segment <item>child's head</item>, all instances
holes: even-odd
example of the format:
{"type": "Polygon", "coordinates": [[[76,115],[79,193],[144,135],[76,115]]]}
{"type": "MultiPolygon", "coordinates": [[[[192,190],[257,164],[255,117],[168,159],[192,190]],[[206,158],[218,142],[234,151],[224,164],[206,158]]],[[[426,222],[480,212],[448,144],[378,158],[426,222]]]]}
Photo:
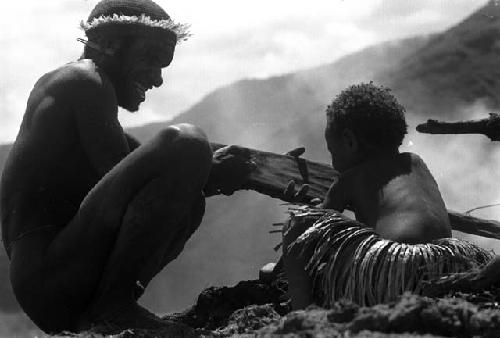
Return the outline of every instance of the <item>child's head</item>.
{"type": "Polygon", "coordinates": [[[390,152],[397,152],[407,131],[407,127],[404,116],[404,109],[397,101],[388,88],[378,87],[371,82],[351,86],[341,92],[327,108],[327,126],[325,132],[325,136],[328,148],[332,156],[332,164],[339,171],[347,170],[362,161],[367,156],[390,152]]]}

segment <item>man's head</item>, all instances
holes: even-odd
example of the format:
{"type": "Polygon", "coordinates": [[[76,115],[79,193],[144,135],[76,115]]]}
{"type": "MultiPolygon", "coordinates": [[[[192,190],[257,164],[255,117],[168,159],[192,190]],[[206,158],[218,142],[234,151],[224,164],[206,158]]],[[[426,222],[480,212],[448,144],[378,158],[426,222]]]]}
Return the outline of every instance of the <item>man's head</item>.
{"type": "Polygon", "coordinates": [[[158,87],[162,84],[161,69],[169,65],[172,60],[177,41],[186,40],[189,35],[187,25],[174,23],[163,9],[151,0],[102,0],[94,8],[86,21],[80,24],[89,40],[85,48],[84,57],[93,59],[109,76],[114,85],[119,105],[130,111],[137,111],[140,104],[145,98],[145,92],[154,86],[158,87]]]}
{"type": "Polygon", "coordinates": [[[332,157],[332,164],[338,171],[344,171],[363,161],[366,157],[382,153],[396,153],[407,131],[407,127],[404,116],[405,110],[397,101],[388,88],[379,87],[370,82],[351,86],[340,93],[327,108],[327,125],[325,131],[325,138],[332,157]]]}

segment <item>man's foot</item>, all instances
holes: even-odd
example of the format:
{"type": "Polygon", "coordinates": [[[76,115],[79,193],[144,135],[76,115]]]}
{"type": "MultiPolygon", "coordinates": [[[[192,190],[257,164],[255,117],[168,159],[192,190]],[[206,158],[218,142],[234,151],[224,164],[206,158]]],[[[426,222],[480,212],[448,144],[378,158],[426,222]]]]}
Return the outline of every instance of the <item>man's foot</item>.
{"type": "Polygon", "coordinates": [[[259,271],[259,280],[264,283],[270,283],[277,279],[278,275],[282,272],[283,272],[283,260],[281,256],[277,263],[268,263],[262,267],[259,271]]]}
{"type": "Polygon", "coordinates": [[[103,312],[93,316],[87,316],[81,319],[78,328],[78,332],[87,331],[104,334],[114,334],[122,332],[126,330],[143,330],[160,331],[171,336],[188,337],[194,335],[194,330],[184,324],[163,320],[136,303],[132,303],[124,307],[111,311],[103,312]]]}
{"type": "Polygon", "coordinates": [[[276,265],[276,263],[266,263],[259,271],[259,281],[266,283],[272,282],[272,279],[273,281],[275,276],[274,272],[274,269],[276,265]]]}

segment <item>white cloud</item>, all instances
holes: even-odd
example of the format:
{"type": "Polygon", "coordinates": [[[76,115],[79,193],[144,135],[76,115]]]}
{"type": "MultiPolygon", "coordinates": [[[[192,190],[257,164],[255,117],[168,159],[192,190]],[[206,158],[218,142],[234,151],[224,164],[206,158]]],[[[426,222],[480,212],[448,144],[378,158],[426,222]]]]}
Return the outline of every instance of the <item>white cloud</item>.
{"type": "MultiPolygon", "coordinates": [[[[301,1],[295,0],[256,0],[249,2],[225,0],[208,1],[194,0],[157,0],[176,21],[191,23],[194,37],[178,47],[174,62],[164,73],[165,83],[163,87],[148,93],[148,100],[142,107],[149,113],[121,119],[127,125],[169,118],[183,111],[213,89],[242,78],[263,77],[310,67],[335,60],[345,54],[382,41],[441,30],[458,21],[483,4],[485,0],[457,0],[452,2],[445,0],[374,0],[369,2],[360,0],[301,1]]],[[[79,57],[82,47],[75,39],[83,35],[78,26],[80,20],[85,18],[98,1],[92,0],[54,0],[48,1],[26,0],[5,3],[3,9],[6,14],[0,22],[0,42],[2,49],[0,64],[2,111],[0,115],[0,142],[12,141],[20,123],[28,94],[36,81],[42,74],[79,57]]]]}

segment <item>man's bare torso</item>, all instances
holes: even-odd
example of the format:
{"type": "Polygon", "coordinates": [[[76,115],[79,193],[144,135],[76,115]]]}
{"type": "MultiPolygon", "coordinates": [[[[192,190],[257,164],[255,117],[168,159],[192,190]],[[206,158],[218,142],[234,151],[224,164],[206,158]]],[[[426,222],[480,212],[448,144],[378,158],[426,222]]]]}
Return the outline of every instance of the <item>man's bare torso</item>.
{"type": "MultiPolygon", "coordinates": [[[[104,122],[118,124],[116,100],[111,82],[88,60],[81,60],[64,66],[42,76],[31,92],[21,127],[3,172],[1,187],[2,231],[6,247],[22,233],[43,226],[64,226],[74,215],[84,197],[103,175],[106,169],[97,167],[89,154],[93,147],[106,147],[106,143],[98,144],[102,141],[97,135],[95,141],[85,136],[85,129],[103,122],[92,118],[98,114],[105,117],[104,122]]],[[[126,141],[123,136],[123,145],[110,162],[109,168],[129,153],[126,141]]]]}

